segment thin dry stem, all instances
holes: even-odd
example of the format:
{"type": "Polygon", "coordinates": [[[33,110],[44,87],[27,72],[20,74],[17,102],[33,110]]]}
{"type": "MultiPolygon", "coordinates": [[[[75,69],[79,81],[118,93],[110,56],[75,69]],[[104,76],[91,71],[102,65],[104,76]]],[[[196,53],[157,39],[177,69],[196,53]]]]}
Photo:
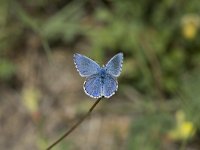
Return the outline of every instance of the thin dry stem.
{"type": "Polygon", "coordinates": [[[75,124],[63,135],[56,141],[45,150],[50,150],[51,149],[60,142],[72,132],[87,118],[91,113],[96,106],[100,101],[102,98],[99,98],[92,106],[86,114],[75,124]]]}

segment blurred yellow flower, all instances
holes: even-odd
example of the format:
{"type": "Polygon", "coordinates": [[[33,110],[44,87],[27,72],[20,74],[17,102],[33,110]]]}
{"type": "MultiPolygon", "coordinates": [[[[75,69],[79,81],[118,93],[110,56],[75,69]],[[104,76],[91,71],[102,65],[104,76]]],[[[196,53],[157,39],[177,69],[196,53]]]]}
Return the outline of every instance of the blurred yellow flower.
{"type": "Polygon", "coordinates": [[[192,122],[188,121],[185,119],[185,115],[183,111],[178,111],[176,114],[176,127],[169,132],[169,137],[174,140],[185,140],[191,138],[192,138],[195,132],[195,128],[192,122]]]}
{"type": "Polygon", "coordinates": [[[183,36],[187,39],[194,39],[196,37],[199,27],[200,21],[200,17],[196,15],[187,15],[183,17],[182,20],[182,32],[183,36]]]}
{"type": "Polygon", "coordinates": [[[34,87],[30,86],[27,86],[23,89],[22,93],[22,97],[23,103],[26,108],[32,116],[35,121],[37,121],[39,118],[39,114],[38,110],[39,106],[40,94],[39,90],[38,90],[34,87]]]}

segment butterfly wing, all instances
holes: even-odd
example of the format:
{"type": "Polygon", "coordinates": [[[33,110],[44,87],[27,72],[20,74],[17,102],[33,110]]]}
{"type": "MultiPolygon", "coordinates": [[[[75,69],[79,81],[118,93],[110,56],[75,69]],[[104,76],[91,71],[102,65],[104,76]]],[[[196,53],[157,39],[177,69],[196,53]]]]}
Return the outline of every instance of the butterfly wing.
{"type": "Polygon", "coordinates": [[[100,76],[98,74],[94,74],[96,75],[93,75],[87,78],[85,82],[84,81],[84,86],[83,86],[85,93],[89,96],[93,98],[98,98],[102,97],[102,84],[100,76]]]}
{"type": "Polygon", "coordinates": [[[79,73],[82,77],[88,77],[94,74],[97,74],[99,69],[100,69],[100,67],[96,62],[89,58],[83,55],[79,54],[74,54],[74,62],[77,69],[79,73]]]}
{"type": "Polygon", "coordinates": [[[116,78],[111,76],[112,75],[107,74],[105,78],[103,80],[103,91],[102,92],[104,97],[109,98],[113,95],[114,95],[118,88],[118,84],[116,78]]]}
{"type": "Polygon", "coordinates": [[[107,64],[106,64],[105,68],[108,74],[113,75],[111,76],[118,77],[120,75],[122,68],[123,58],[123,54],[121,53],[119,53],[117,54],[111,58],[107,64]]]}

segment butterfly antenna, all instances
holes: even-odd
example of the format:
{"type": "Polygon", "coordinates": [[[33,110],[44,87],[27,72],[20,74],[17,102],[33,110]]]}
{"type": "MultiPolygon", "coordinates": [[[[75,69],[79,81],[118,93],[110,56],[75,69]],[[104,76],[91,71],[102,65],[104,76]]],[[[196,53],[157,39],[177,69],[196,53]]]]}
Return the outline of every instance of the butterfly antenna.
{"type": "Polygon", "coordinates": [[[96,106],[100,101],[102,98],[102,97],[98,99],[97,100],[91,107],[87,113],[75,124],[64,134],[57,140],[51,145],[45,150],[50,150],[56,145],[60,142],[72,132],[87,118],[91,113],[96,106]]]}

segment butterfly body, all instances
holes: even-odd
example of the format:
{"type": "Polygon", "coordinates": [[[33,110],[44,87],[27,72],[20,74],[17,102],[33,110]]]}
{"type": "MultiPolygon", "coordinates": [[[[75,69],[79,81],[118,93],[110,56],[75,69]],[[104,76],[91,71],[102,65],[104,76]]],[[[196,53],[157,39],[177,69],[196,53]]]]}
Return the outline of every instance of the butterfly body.
{"type": "Polygon", "coordinates": [[[106,77],[106,70],[103,68],[101,68],[99,72],[99,75],[102,80],[106,77]]]}
{"type": "Polygon", "coordinates": [[[74,62],[79,73],[82,77],[86,77],[86,81],[84,83],[84,90],[87,95],[93,98],[97,98],[104,97],[108,98],[115,94],[115,90],[116,92],[118,88],[118,84],[116,78],[117,77],[120,75],[122,67],[123,58],[123,54],[121,53],[120,53],[111,58],[111,60],[105,65],[107,66],[100,67],[96,62],[85,56],[80,54],[75,54],[74,57],[74,62]]]}

